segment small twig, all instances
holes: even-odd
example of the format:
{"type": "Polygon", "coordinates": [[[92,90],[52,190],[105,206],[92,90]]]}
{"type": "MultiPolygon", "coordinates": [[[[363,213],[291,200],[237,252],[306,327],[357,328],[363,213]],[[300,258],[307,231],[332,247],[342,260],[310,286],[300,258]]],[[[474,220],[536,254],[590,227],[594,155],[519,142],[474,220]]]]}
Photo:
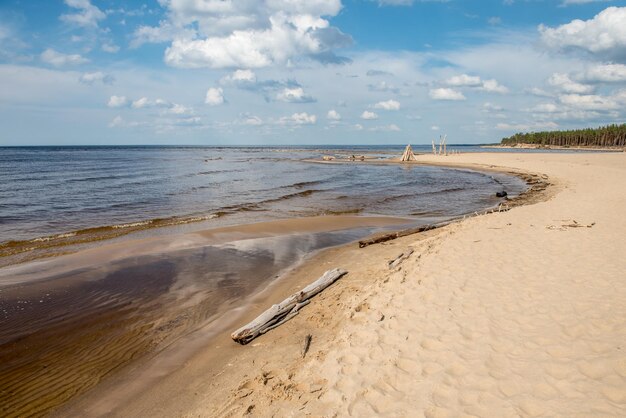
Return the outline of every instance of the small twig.
{"type": "Polygon", "coordinates": [[[304,340],[304,344],[302,352],[302,358],[304,358],[309,350],[312,338],[312,336],[311,334],[307,334],[304,340]]]}

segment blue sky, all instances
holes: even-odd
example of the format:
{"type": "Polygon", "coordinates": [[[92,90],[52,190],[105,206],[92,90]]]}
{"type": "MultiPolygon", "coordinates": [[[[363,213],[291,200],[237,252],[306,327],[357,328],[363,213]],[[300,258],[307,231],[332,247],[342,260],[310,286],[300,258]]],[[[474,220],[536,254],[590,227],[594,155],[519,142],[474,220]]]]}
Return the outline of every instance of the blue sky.
{"type": "Polygon", "coordinates": [[[370,144],[427,143],[445,133],[452,143],[492,143],[515,132],[574,128],[624,122],[626,103],[626,1],[560,0],[441,1],[381,0],[173,0],[145,1],[51,0],[43,2],[4,0],[0,6],[0,145],[95,144],[370,144]]]}

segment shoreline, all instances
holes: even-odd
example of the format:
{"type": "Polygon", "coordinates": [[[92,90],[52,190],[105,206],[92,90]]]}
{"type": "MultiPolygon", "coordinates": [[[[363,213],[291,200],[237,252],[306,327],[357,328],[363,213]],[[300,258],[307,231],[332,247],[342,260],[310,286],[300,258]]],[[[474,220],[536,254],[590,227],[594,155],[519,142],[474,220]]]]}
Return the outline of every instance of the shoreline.
{"type": "MultiPolygon", "coordinates": [[[[318,296],[293,320],[242,348],[224,336],[216,343],[231,352],[229,365],[211,369],[210,349],[200,353],[164,380],[111,414],[152,414],[172,416],[249,414],[263,417],[287,409],[316,416],[332,409],[341,415],[424,413],[428,416],[463,413],[508,415],[577,414],[615,414],[626,406],[620,387],[626,377],[622,355],[612,342],[624,341],[624,288],[612,284],[624,270],[623,243],[617,237],[625,225],[621,215],[626,204],[623,194],[604,194],[616,187],[607,174],[624,183],[623,157],[618,154],[558,156],[509,154],[453,157],[444,162],[432,157],[417,156],[422,163],[501,165],[547,174],[558,192],[538,204],[522,206],[508,212],[470,218],[441,229],[358,250],[354,246],[324,251],[294,273],[307,273],[306,283],[324,270],[340,266],[349,270],[348,275],[318,296]],[[388,271],[385,263],[409,245],[417,252],[396,271],[388,271]],[[313,334],[310,353],[303,360],[299,351],[305,334],[313,334]],[[543,255],[532,263],[524,261],[536,251],[543,255]],[[615,247],[598,247],[597,242],[608,239],[615,247]],[[586,308],[585,315],[571,310],[572,304],[586,308]],[[568,252],[547,253],[547,248],[567,248],[568,252]],[[597,207],[597,194],[606,196],[603,207],[597,207]],[[571,235],[576,237],[576,247],[567,246],[571,235]],[[498,259],[491,258],[495,247],[499,249],[498,259]],[[483,333],[490,322],[491,332],[483,333]],[[594,281],[587,283],[590,271],[594,281]]],[[[90,399],[86,399],[69,410],[85,412],[90,399]]],[[[258,305],[257,313],[268,305],[258,305]]]]}

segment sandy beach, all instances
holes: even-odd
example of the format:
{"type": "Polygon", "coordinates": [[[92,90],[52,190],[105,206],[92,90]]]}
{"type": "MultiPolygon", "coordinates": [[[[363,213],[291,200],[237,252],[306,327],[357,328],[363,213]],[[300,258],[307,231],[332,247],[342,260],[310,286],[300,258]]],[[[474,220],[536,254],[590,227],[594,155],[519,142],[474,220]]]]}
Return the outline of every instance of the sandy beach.
{"type": "Polygon", "coordinates": [[[349,274],[313,300],[295,319],[243,347],[232,342],[226,330],[213,340],[213,345],[180,365],[177,370],[145,390],[121,397],[120,379],[61,410],[60,414],[131,416],[428,416],[624,416],[626,412],[626,303],[625,273],[626,154],[560,154],[484,153],[443,157],[418,156],[418,163],[439,164],[508,170],[513,169],[547,175],[551,184],[541,202],[498,213],[473,217],[437,230],[359,249],[355,244],[323,251],[289,273],[300,278],[299,285],[285,286],[269,298],[258,297],[249,313],[238,320],[238,327],[283,297],[335,266],[348,270],[349,274]],[[409,247],[416,252],[395,270],[389,270],[387,262],[409,247]],[[309,333],[312,337],[310,351],[302,358],[303,340],[309,333]]]}

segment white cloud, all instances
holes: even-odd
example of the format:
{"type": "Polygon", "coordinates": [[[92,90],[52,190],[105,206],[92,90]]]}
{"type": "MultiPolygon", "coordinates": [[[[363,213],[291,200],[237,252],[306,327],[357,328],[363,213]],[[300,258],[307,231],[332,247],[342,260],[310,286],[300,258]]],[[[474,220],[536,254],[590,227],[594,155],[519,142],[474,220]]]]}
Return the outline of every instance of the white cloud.
{"type": "Polygon", "coordinates": [[[481,90],[489,92],[504,94],[508,93],[509,89],[504,86],[500,85],[495,79],[488,79],[490,80],[485,80],[480,88],[481,90]]]}
{"type": "Polygon", "coordinates": [[[126,106],[128,104],[128,100],[127,97],[123,96],[118,96],[112,95],[114,96],[111,96],[108,102],[107,106],[113,108],[117,108],[126,106]]]}
{"type": "Polygon", "coordinates": [[[486,21],[491,25],[499,25],[502,23],[502,19],[500,17],[494,16],[495,17],[491,17],[486,21]]]}
{"type": "Polygon", "coordinates": [[[446,80],[446,84],[450,86],[457,87],[478,87],[482,85],[482,81],[480,77],[476,76],[472,76],[465,74],[454,76],[446,80]]]}
{"type": "Polygon", "coordinates": [[[432,99],[439,100],[446,100],[455,101],[466,100],[466,97],[460,92],[453,89],[447,88],[437,88],[429,90],[429,95],[432,99]]]}
{"type": "Polygon", "coordinates": [[[566,94],[559,97],[559,101],[564,104],[576,109],[605,111],[609,110],[620,109],[620,104],[615,99],[614,97],[608,97],[597,95],[566,94]]]}
{"type": "Polygon", "coordinates": [[[432,125],[434,126],[431,126],[431,130],[435,131],[439,131],[440,129],[440,127],[436,125],[432,125]]]}
{"type": "Polygon", "coordinates": [[[582,81],[594,83],[611,83],[626,82],[626,65],[620,64],[603,64],[599,65],[596,65],[588,69],[578,76],[582,81]]]}
{"type": "Polygon", "coordinates": [[[71,8],[77,9],[77,13],[64,14],[59,17],[62,21],[84,27],[98,27],[98,21],[103,20],[107,15],[97,7],[91,4],[90,0],[65,0],[65,4],[71,8]]]}
{"type": "Polygon", "coordinates": [[[119,52],[120,48],[120,47],[114,44],[110,43],[106,43],[102,45],[101,48],[104,52],[111,53],[115,53],[119,52]]]}
{"type": "Polygon", "coordinates": [[[236,84],[234,85],[243,84],[252,84],[256,83],[257,79],[256,74],[252,70],[246,69],[237,69],[231,74],[222,78],[221,83],[224,84],[236,84]]]}
{"type": "Polygon", "coordinates": [[[564,73],[554,73],[548,80],[549,84],[554,87],[565,93],[575,93],[580,94],[589,93],[593,92],[594,88],[593,86],[586,85],[572,81],[568,74],[564,73]]]}
{"type": "Polygon", "coordinates": [[[145,97],[143,97],[139,99],[133,101],[131,105],[132,108],[139,109],[144,108],[150,105],[150,101],[145,97]]]}
{"type": "Polygon", "coordinates": [[[124,125],[124,121],[122,117],[118,115],[110,122],[108,126],[112,128],[117,127],[123,126],[124,125]]]}
{"type": "Polygon", "coordinates": [[[556,104],[552,103],[542,103],[537,105],[531,109],[532,112],[547,113],[556,113],[561,111],[561,110],[556,104]]]}
{"type": "Polygon", "coordinates": [[[305,112],[300,113],[295,113],[288,117],[284,117],[279,120],[278,124],[285,124],[306,125],[311,125],[317,123],[317,116],[313,114],[309,114],[305,112]]]}
{"type": "Polygon", "coordinates": [[[259,117],[254,115],[244,115],[243,121],[241,122],[245,125],[254,126],[259,126],[263,124],[263,120],[259,117]]]}
{"type": "Polygon", "coordinates": [[[621,60],[626,59],[626,7],[609,7],[598,14],[593,18],[585,21],[576,19],[566,24],[553,28],[542,25],[538,26],[542,41],[550,48],[558,50],[578,49],[602,56],[610,57],[621,60]]]}
{"type": "Polygon", "coordinates": [[[263,2],[239,1],[197,1],[161,0],[162,4],[168,9],[168,20],[160,22],[158,27],[141,27],[135,32],[133,44],[137,46],[144,42],[161,42],[170,38],[172,42],[165,52],[165,62],[169,65],[182,68],[227,68],[231,67],[258,68],[278,64],[286,64],[292,59],[304,56],[325,61],[341,61],[342,59],[333,55],[332,50],[351,43],[351,38],[330,25],[324,17],[337,15],[342,7],[340,0],[275,0],[263,2]],[[197,27],[197,31],[189,33],[191,27],[197,27]]]}
{"type": "Polygon", "coordinates": [[[342,119],[341,115],[335,110],[333,109],[334,110],[329,110],[327,114],[327,119],[334,121],[338,121],[342,119]]]}
{"type": "Polygon", "coordinates": [[[315,100],[312,96],[305,94],[303,87],[296,87],[294,88],[285,88],[276,95],[276,100],[291,103],[306,103],[315,102],[315,100]]]}
{"type": "Polygon", "coordinates": [[[48,48],[42,53],[40,57],[42,61],[48,64],[52,65],[56,67],[61,67],[71,65],[77,65],[84,64],[90,61],[78,54],[64,54],[50,48],[48,48]]]}
{"type": "Polygon", "coordinates": [[[364,127],[360,124],[355,124],[353,127],[354,130],[360,131],[364,129],[364,127]]]}
{"type": "Polygon", "coordinates": [[[373,106],[375,109],[392,110],[400,110],[401,106],[401,104],[397,101],[390,99],[390,100],[378,102],[373,106]]]}
{"type": "Polygon", "coordinates": [[[376,113],[368,111],[364,111],[361,115],[361,119],[368,120],[373,120],[378,119],[378,115],[376,113]]]}
{"type": "Polygon", "coordinates": [[[100,82],[104,84],[113,84],[115,80],[113,76],[106,74],[102,72],[98,71],[99,72],[92,72],[84,73],[80,76],[79,81],[85,84],[91,85],[95,83],[100,82]]]}
{"type": "Polygon", "coordinates": [[[553,94],[542,89],[537,87],[533,87],[525,90],[527,91],[526,92],[535,96],[542,97],[551,97],[554,95],[553,94]]]}
{"type": "Polygon", "coordinates": [[[167,111],[168,113],[177,115],[190,114],[194,113],[192,108],[184,106],[180,104],[173,103],[169,108],[167,111]]]}
{"type": "Polygon", "coordinates": [[[211,106],[215,106],[220,105],[224,103],[223,89],[221,88],[209,88],[206,93],[205,102],[207,104],[211,106]]]}
{"type": "Polygon", "coordinates": [[[503,94],[508,92],[507,88],[499,84],[496,79],[483,80],[478,76],[471,76],[467,74],[462,74],[460,75],[454,76],[446,80],[445,84],[452,87],[463,87],[476,88],[484,91],[503,94]]]}

